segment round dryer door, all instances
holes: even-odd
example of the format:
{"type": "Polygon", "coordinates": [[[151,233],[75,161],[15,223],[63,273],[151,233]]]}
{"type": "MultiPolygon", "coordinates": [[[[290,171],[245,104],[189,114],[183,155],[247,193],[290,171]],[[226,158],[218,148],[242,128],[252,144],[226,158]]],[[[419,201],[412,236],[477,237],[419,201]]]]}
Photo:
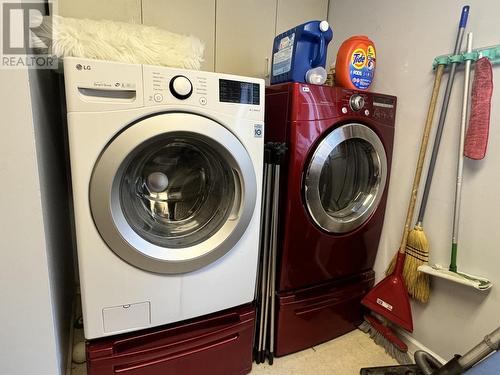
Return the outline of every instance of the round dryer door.
{"type": "Polygon", "coordinates": [[[252,217],[256,201],[256,177],[250,156],[239,140],[221,124],[201,116],[183,113],[167,113],[143,119],[131,125],[115,137],[104,150],[94,168],[90,186],[90,201],[92,214],[99,233],[112,251],[129,263],[139,268],[158,273],[183,273],[193,271],[213,262],[231,250],[244,233],[252,217]]]}
{"type": "Polygon", "coordinates": [[[387,176],[387,158],[383,145],[376,133],[366,126],[358,123],[351,123],[336,128],[323,139],[316,148],[308,166],[304,180],[305,198],[306,205],[310,215],[316,224],[324,230],[333,233],[344,233],[354,230],[365,222],[377,207],[383,194],[387,176]]]}

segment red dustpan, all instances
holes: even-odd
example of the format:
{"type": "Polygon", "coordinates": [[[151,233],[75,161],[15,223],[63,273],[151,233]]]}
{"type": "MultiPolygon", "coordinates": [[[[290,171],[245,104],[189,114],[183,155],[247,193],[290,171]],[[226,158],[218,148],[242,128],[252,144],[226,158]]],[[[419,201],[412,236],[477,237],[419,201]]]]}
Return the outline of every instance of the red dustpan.
{"type": "Polygon", "coordinates": [[[391,322],[401,327],[407,331],[413,332],[413,327],[412,316],[408,293],[403,278],[403,269],[405,252],[400,249],[394,271],[380,282],[365,296],[361,302],[364,306],[377,314],[382,316],[391,322]]]}
{"type": "MultiPolygon", "coordinates": [[[[403,277],[403,269],[405,257],[405,251],[415,206],[427,148],[440,86],[440,82],[445,66],[439,63],[435,79],[418,157],[405,224],[394,271],[374,287],[363,299],[361,303],[373,312],[409,332],[413,332],[413,324],[408,292],[403,277]]],[[[372,327],[387,339],[392,346],[397,346],[399,350],[406,351],[407,347],[395,334],[391,329],[372,316],[367,322],[374,321],[376,326],[372,327]]],[[[463,6],[462,11],[455,53],[459,51],[469,11],[469,6],[463,6]]],[[[447,91],[451,92],[452,74],[451,72],[450,79],[447,85],[447,91]]],[[[455,64],[451,65],[454,73],[455,64]]],[[[445,107],[447,102],[442,102],[445,107]]]]}
{"type": "MultiPolygon", "coordinates": [[[[441,79],[444,69],[444,65],[439,65],[437,70],[427,117],[422,137],[418,159],[405,224],[394,271],[379,283],[365,296],[361,302],[364,306],[395,324],[410,332],[413,332],[413,326],[411,310],[408,294],[403,277],[403,270],[407,241],[416,201],[426,152],[433,120],[433,116],[437,102],[441,79]]],[[[382,327],[382,322],[376,322],[377,327],[373,328],[402,350],[404,351],[408,349],[404,343],[398,344],[395,340],[396,335],[391,331],[389,327],[382,327]]]]}
{"type": "MultiPolygon", "coordinates": [[[[426,152],[432,125],[432,121],[436,104],[438,98],[439,88],[444,69],[444,65],[439,65],[437,70],[426,120],[418,157],[408,208],[405,225],[394,270],[392,273],[380,282],[364,297],[361,303],[375,313],[385,318],[389,321],[403,328],[409,332],[413,332],[413,320],[411,314],[410,299],[403,278],[403,269],[405,258],[405,251],[416,202],[426,152]]],[[[381,331],[377,327],[373,327],[392,343],[395,343],[393,339],[396,335],[387,327],[381,331]]],[[[405,344],[401,350],[407,349],[405,344]]]]}
{"type": "MultiPolygon", "coordinates": [[[[411,309],[409,302],[409,296],[403,278],[403,269],[405,257],[405,252],[408,236],[416,202],[425,156],[429,140],[434,114],[439,92],[441,79],[444,71],[444,65],[439,65],[436,74],[420,148],[405,224],[394,271],[374,287],[363,299],[361,303],[375,313],[380,315],[388,320],[410,332],[413,332],[413,327],[411,309]]],[[[395,335],[388,326],[381,330],[383,324],[379,321],[375,329],[392,343],[397,344],[394,339],[395,335]]],[[[407,350],[406,344],[399,346],[402,351],[407,350]]]]}

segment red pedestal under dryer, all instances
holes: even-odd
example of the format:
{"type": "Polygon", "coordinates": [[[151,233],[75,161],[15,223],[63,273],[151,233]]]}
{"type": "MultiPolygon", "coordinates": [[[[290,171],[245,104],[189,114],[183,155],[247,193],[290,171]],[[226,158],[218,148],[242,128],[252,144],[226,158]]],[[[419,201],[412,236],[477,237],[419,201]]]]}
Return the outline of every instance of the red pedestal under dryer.
{"type": "Polygon", "coordinates": [[[86,351],[88,375],[112,375],[116,374],[139,375],[186,374],[223,375],[240,375],[250,373],[252,365],[252,352],[255,323],[255,310],[253,306],[247,305],[183,322],[161,327],[110,337],[92,340],[87,343],[86,351]]]}
{"type": "Polygon", "coordinates": [[[280,356],[312,346],[343,334],[355,328],[362,320],[360,300],[374,284],[373,268],[383,223],[392,153],[396,107],[396,97],[382,94],[363,92],[334,87],[290,83],[268,87],[266,91],[266,142],[285,142],[287,146],[286,160],[282,172],[280,191],[280,225],[277,278],[276,355],[280,356]]]}

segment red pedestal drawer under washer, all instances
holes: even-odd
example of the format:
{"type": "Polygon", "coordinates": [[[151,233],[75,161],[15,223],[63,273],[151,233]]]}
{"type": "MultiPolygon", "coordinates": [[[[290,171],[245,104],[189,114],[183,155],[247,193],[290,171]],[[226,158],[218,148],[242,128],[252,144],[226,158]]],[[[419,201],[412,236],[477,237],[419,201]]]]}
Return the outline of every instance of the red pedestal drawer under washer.
{"type": "Polygon", "coordinates": [[[217,375],[246,374],[251,371],[252,361],[252,352],[255,318],[255,309],[251,306],[244,306],[239,308],[218,313],[174,325],[102,339],[98,339],[87,343],[87,369],[88,375],[113,375],[117,374],[130,375],[200,374],[207,375],[217,375]]]}

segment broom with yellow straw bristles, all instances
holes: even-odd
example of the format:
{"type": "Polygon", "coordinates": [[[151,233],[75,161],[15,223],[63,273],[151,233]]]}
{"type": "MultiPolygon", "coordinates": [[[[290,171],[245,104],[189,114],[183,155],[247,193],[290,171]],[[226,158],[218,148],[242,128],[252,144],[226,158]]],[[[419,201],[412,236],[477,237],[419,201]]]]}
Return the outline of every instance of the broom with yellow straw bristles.
{"type": "MultiPolygon", "coordinates": [[[[447,112],[449,102],[451,94],[458,61],[452,61],[450,71],[441,109],[432,152],[417,220],[415,227],[410,231],[405,251],[406,254],[403,275],[408,292],[414,299],[424,303],[428,301],[430,293],[430,285],[429,274],[417,271],[418,267],[428,263],[429,244],[422,225],[436,161],[447,112]]],[[[462,18],[461,20],[453,54],[456,55],[460,52],[465,26],[462,18]]],[[[396,255],[387,269],[387,274],[390,274],[394,268],[396,255]]],[[[432,121],[433,112],[429,110],[427,121],[432,121]]],[[[440,67],[444,69],[444,65],[438,65],[438,75],[440,67]]]]}

